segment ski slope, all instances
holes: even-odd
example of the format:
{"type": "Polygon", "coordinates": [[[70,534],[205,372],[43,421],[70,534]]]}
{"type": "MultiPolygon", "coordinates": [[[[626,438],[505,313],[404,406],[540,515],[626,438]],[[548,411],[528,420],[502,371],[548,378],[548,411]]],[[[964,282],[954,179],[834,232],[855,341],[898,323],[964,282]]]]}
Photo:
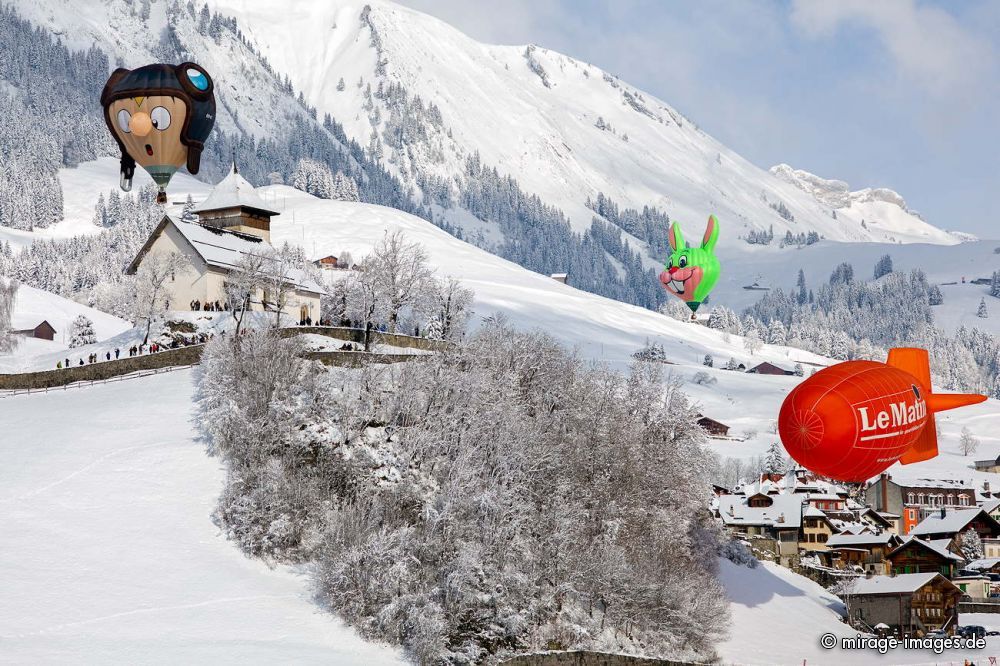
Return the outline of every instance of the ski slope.
{"type": "Polygon", "coordinates": [[[215,528],[210,517],[224,478],[217,460],[207,457],[192,423],[193,372],[188,370],[158,376],[53,393],[0,398],[0,457],[0,534],[4,534],[0,558],[0,662],[13,664],[70,663],[189,663],[244,664],[248,663],[399,664],[403,660],[397,651],[365,641],[313,602],[305,576],[287,567],[269,568],[265,563],[244,557],[215,528]]]}

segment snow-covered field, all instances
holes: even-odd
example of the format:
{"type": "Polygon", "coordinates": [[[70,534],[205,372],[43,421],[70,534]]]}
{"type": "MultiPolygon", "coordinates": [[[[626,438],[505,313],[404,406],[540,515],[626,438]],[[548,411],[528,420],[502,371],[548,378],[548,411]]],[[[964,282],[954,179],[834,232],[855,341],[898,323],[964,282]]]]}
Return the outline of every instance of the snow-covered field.
{"type": "Polygon", "coordinates": [[[0,457],[0,535],[0,662],[14,664],[69,663],[239,663],[394,664],[403,661],[397,651],[366,642],[313,602],[305,576],[286,567],[273,568],[242,556],[217,530],[210,517],[224,477],[217,460],[208,458],[192,424],[193,373],[186,371],[81,389],[0,399],[0,457]]]}

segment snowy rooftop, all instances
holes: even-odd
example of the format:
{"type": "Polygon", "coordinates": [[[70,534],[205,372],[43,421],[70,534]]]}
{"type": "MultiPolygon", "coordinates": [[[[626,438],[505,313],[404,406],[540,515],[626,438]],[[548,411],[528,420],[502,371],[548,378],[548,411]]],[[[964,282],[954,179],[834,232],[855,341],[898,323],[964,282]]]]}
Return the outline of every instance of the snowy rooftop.
{"type": "Polygon", "coordinates": [[[784,528],[797,528],[801,525],[802,505],[800,495],[771,495],[772,505],[767,507],[751,507],[747,505],[747,498],[739,495],[732,495],[719,497],[719,512],[724,524],[732,526],[741,525],[763,525],[784,528]]]}
{"type": "Polygon", "coordinates": [[[901,574],[894,576],[874,576],[870,578],[858,578],[850,595],[873,594],[894,594],[914,592],[942,574],[936,573],[915,573],[913,574],[901,574]]]}
{"type": "Polygon", "coordinates": [[[911,535],[915,536],[944,533],[955,533],[961,531],[983,511],[979,507],[967,509],[957,509],[946,510],[944,517],[937,510],[922,521],[910,531],[911,535]]]}
{"type": "Polygon", "coordinates": [[[963,558],[950,551],[948,548],[951,540],[947,539],[925,540],[910,536],[892,552],[895,552],[911,544],[916,544],[934,552],[942,557],[956,561],[963,561],[963,558]]]}
{"type": "Polygon", "coordinates": [[[1000,558],[982,558],[980,559],[974,560],[968,563],[965,568],[971,570],[976,570],[980,571],[985,570],[989,570],[1000,562],[1000,558]]]}
{"type": "MultiPolygon", "coordinates": [[[[169,215],[170,221],[209,265],[227,269],[232,269],[237,265],[243,255],[258,255],[273,248],[262,239],[258,240],[246,234],[240,234],[192,223],[185,222],[169,215]]],[[[287,273],[288,280],[295,286],[304,290],[316,293],[322,293],[324,289],[300,269],[290,269],[287,273]]]]}
{"type": "Polygon", "coordinates": [[[239,174],[235,163],[227,176],[213,188],[208,197],[193,209],[194,213],[237,207],[246,207],[276,215],[280,214],[270,209],[248,181],[239,174]]]}
{"type": "Polygon", "coordinates": [[[991,513],[997,509],[1000,505],[1000,499],[996,498],[984,501],[981,505],[980,508],[988,513],[991,513]]]}
{"type": "Polygon", "coordinates": [[[838,534],[830,536],[826,544],[828,548],[844,547],[870,545],[888,544],[894,535],[890,533],[876,534],[862,533],[864,534],[838,534]]]}

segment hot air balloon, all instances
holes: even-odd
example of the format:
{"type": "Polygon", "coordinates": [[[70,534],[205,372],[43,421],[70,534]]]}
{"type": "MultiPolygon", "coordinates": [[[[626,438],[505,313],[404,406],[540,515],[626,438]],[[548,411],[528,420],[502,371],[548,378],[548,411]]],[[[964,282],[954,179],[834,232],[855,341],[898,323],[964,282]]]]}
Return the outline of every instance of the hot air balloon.
{"type": "Polygon", "coordinates": [[[845,482],[861,482],[876,476],[897,461],[909,464],[933,458],[938,454],[934,413],[984,401],[986,396],[974,394],[932,394],[927,350],[915,348],[890,349],[886,363],[859,360],[839,363],[818,372],[794,388],[785,399],[780,410],[778,423],[781,440],[789,454],[804,467],[817,474],[845,482]]]}
{"type": "Polygon", "coordinates": [[[720,272],[720,263],[714,252],[719,232],[719,225],[715,215],[710,215],[701,246],[693,249],[684,241],[679,224],[675,222],[671,225],[668,235],[668,241],[672,251],[664,270],[659,277],[662,286],[670,293],[676,296],[686,303],[694,314],[717,282],[720,272]]]}
{"type": "Polygon", "coordinates": [[[159,187],[157,202],[166,203],[165,188],[178,168],[185,165],[190,173],[198,174],[204,144],[214,124],[216,110],[212,79],[205,70],[195,63],[186,62],[179,65],[151,64],[132,70],[119,68],[112,73],[100,95],[106,122],[121,151],[121,189],[130,191],[136,162],[148,172],[159,187]]]}

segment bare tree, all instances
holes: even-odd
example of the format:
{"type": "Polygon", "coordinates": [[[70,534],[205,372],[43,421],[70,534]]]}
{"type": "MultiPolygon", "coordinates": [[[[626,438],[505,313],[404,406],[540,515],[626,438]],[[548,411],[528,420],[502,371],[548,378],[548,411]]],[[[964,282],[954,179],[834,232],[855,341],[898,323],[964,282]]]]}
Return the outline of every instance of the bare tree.
{"type": "Polygon", "coordinates": [[[350,269],[354,263],[352,254],[349,251],[345,250],[340,253],[338,260],[338,267],[343,268],[350,269]]]}
{"type": "Polygon", "coordinates": [[[0,353],[10,353],[17,345],[18,341],[12,332],[12,323],[13,311],[19,284],[14,279],[6,280],[0,278],[0,353]]]}
{"type": "Polygon", "coordinates": [[[432,294],[431,305],[434,309],[431,314],[432,322],[437,322],[440,333],[440,339],[451,340],[459,338],[464,334],[474,297],[474,292],[464,287],[459,280],[449,276],[436,284],[432,294]]]}
{"type": "Polygon", "coordinates": [[[267,279],[265,271],[269,260],[266,254],[251,254],[243,254],[235,266],[227,276],[224,285],[224,295],[235,322],[235,335],[239,335],[247,312],[252,310],[253,301],[265,286],[267,279]]]}
{"type": "Polygon", "coordinates": [[[280,328],[281,315],[288,304],[289,296],[294,290],[295,286],[290,276],[298,263],[294,252],[286,243],[280,250],[276,249],[266,253],[263,269],[263,287],[265,292],[264,309],[268,310],[268,305],[275,313],[275,328],[280,328]]]}
{"type": "Polygon", "coordinates": [[[136,295],[133,305],[133,318],[137,326],[145,324],[143,344],[147,343],[153,322],[163,317],[170,305],[166,290],[166,284],[175,278],[176,274],[183,266],[183,257],[177,252],[156,252],[145,256],[136,274],[136,295]]]}
{"type": "Polygon", "coordinates": [[[965,457],[975,452],[979,446],[980,440],[974,436],[968,427],[963,427],[961,433],[959,443],[959,447],[965,457]]]}
{"type": "Polygon", "coordinates": [[[402,232],[397,231],[385,236],[375,247],[372,253],[365,261],[365,271],[370,272],[379,284],[379,290],[386,301],[389,332],[395,333],[401,311],[408,306],[414,306],[420,298],[428,293],[433,272],[427,263],[427,252],[419,243],[407,242],[402,232]]]}
{"type": "Polygon", "coordinates": [[[383,283],[375,272],[369,269],[366,261],[361,271],[351,272],[340,284],[340,290],[344,295],[346,309],[344,314],[349,318],[359,322],[364,329],[364,351],[370,351],[371,337],[371,330],[377,322],[383,320],[386,315],[388,302],[381,289],[383,283]]]}

